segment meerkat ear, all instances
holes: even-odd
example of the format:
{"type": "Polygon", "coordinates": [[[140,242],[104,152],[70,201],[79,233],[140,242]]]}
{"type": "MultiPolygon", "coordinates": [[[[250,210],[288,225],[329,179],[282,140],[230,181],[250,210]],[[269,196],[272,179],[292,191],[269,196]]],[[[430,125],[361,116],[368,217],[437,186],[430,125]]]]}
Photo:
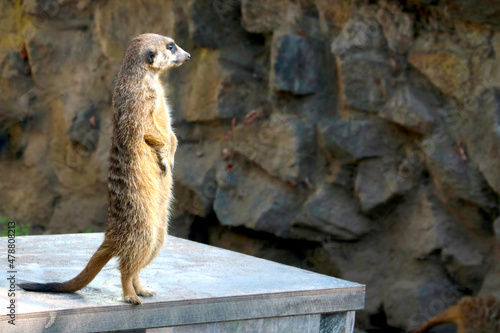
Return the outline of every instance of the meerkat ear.
{"type": "Polygon", "coordinates": [[[153,64],[155,56],[156,56],[155,52],[154,52],[150,50],[148,50],[146,54],[146,59],[149,64],[153,64]]]}

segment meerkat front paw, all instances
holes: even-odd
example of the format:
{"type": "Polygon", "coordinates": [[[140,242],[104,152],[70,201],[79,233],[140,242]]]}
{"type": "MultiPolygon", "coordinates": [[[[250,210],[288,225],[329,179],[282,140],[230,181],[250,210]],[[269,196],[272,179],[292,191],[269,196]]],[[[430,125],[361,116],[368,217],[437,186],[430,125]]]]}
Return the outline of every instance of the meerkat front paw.
{"type": "Polygon", "coordinates": [[[133,295],[128,295],[130,296],[124,296],[124,302],[133,304],[134,305],[140,305],[142,304],[142,300],[137,296],[133,295]]]}
{"type": "Polygon", "coordinates": [[[165,158],[161,158],[159,163],[160,167],[160,168],[162,175],[167,175],[168,173],[169,163],[167,159],[165,158]]]}

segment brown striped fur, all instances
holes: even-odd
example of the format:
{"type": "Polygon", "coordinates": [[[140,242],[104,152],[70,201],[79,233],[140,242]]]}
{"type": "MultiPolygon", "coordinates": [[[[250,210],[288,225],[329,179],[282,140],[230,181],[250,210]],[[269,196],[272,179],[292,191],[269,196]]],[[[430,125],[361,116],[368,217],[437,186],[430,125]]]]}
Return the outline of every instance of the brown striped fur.
{"type": "Polygon", "coordinates": [[[171,127],[170,110],[165,100],[164,91],[158,75],[166,69],[179,66],[190,59],[190,55],[179,47],[170,38],[154,34],[143,34],[134,38],[128,46],[116,83],[113,95],[113,137],[110,158],[110,167],[108,180],[109,202],[107,225],[104,242],[91,259],[84,270],[75,278],[63,283],[30,283],[18,284],[24,290],[54,292],[74,292],[87,285],[113,256],[118,258],[123,290],[124,301],[133,304],[141,304],[141,299],[137,296],[152,296],[154,291],[142,289],[138,275],[141,269],[148,265],[158,254],[163,244],[167,231],[173,183],[172,172],[177,141],[171,127]]]}
{"type": "Polygon", "coordinates": [[[457,329],[457,333],[500,333],[500,303],[494,296],[487,296],[483,297],[464,297],[455,305],[449,308],[442,313],[434,317],[416,331],[414,333],[422,333],[427,332],[434,327],[446,323],[456,324],[457,329]]]}

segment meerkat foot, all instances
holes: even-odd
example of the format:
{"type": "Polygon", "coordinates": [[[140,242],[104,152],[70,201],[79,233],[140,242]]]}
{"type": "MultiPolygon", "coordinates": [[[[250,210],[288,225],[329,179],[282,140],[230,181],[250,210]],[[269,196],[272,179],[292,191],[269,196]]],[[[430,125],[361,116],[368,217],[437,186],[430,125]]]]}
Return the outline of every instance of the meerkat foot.
{"type": "Polygon", "coordinates": [[[137,295],[145,297],[150,297],[156,294],[157,293],[153,290],[144,289],[137,291],[137,295]]]}
{"type": "Polygon", "coordinates": [[[144,289],[141,284],[139,278],[138,273],[139,272],[135,273],[132,279],[132,283],[135,293],[140,296],[146,297],[150,297],[154,295],[156,291],[152,290],[144,289]]]}
{"type": "Polygon", "coordinates": [[[135,305],[141,305],[142,303],[142,301],[138,296],[134,295],[127,295],[129,296],[124,296],[124,302],[129,303],[135,305]]]}

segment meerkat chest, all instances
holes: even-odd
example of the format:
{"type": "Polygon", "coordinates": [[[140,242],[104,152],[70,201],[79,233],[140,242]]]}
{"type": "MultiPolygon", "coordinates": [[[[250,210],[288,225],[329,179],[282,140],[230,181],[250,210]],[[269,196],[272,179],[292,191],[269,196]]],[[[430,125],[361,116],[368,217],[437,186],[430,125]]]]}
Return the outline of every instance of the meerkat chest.
{"type": "Polygon", "coordinates": [[[163,97],[156,102],[157,106],[154,111],[154,116],[157,123],[161,128],[163,130],[167,131],[171,130],[170,123],[170,114],[168,106],[165,101],[163,97]]]}
{"type": "Polygon", "coordinates": [[[164,92],[161,86],[159,84],[156,88],[155,101],[155,107],[153,111],[153,116],[160,127],[164,130],[171,130],[170,126],[171,122],[170,117],[170,110],[166,100],[164,92]]]}

